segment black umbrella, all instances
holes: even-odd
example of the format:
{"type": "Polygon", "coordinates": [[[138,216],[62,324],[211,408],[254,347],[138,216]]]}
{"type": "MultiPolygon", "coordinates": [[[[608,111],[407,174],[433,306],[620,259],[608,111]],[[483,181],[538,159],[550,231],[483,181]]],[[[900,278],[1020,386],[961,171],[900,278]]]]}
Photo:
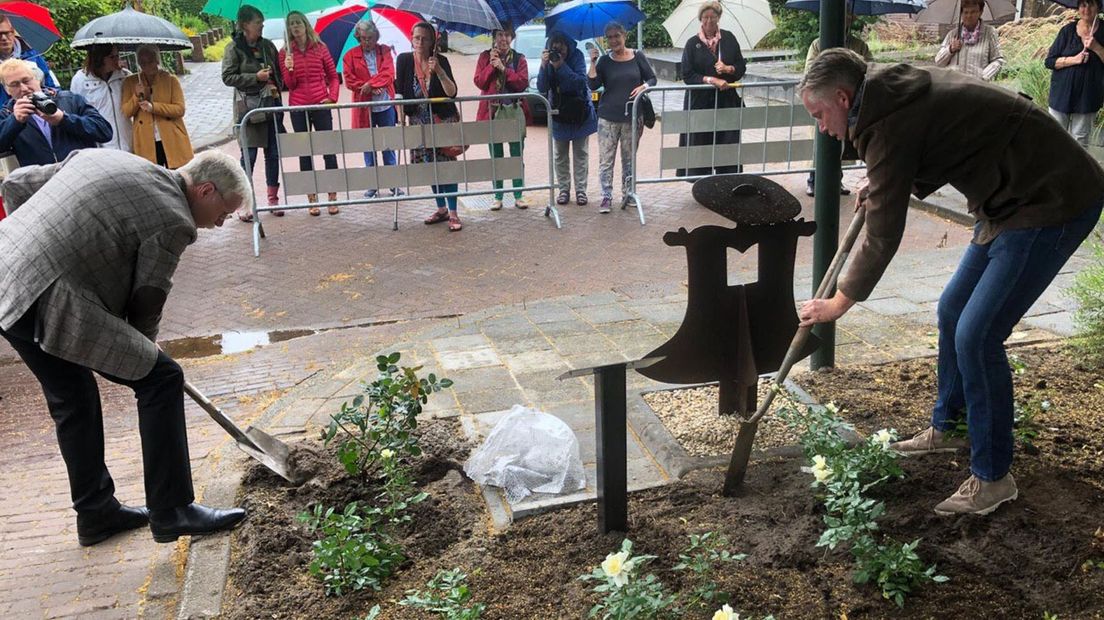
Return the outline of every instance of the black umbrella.
{"type": "Polygon", "coordinates": [[[85,49],[95,45],[107,44],[130,48],[146,44],[156,45],[165,50],[184,50],[193,48],[189,38],[176,26],[170,22],[159,17],[134,10],[128,3],[123,10],[94,19],[83,26],[74,34],[71,47],[75,49],[85,49]]]}

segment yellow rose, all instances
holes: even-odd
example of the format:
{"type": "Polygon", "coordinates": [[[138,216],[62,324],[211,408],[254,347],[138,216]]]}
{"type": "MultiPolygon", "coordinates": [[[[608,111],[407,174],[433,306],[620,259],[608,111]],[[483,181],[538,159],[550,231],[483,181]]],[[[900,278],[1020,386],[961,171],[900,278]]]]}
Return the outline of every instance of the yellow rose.
{"type": "Polygon", "coordinates": [[[727,604],[724,604],[721,609],[717,610],[712,616],[712,620],[740,620],[739,614],[734,612],[731,606],[727,604]]]}
{"type": "Polygon", "coordinates": [[[628,558],[628,552],[610,553],[600,565],[603,571],[614,583],[617,587],[621,587],[627,583],[632,567],[632,562],[628,558]]]}

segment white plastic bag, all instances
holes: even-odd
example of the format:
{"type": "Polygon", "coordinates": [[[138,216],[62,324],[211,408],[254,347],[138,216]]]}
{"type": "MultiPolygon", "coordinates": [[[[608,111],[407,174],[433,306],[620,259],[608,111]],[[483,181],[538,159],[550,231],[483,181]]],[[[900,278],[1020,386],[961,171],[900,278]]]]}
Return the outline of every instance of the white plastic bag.
{"type": "Polygon", "coordinates": [[[585,476],[579,453],[578,442],[570,426],[554,416],[516,404],[494,427],[484,442],[471,456],[465,466],[465,471],[470,478],[480,484],[504,488],[508,502],[514,504],[532,493],[550,493],[555,494],[575,492],[585,488],[585,476]]]}

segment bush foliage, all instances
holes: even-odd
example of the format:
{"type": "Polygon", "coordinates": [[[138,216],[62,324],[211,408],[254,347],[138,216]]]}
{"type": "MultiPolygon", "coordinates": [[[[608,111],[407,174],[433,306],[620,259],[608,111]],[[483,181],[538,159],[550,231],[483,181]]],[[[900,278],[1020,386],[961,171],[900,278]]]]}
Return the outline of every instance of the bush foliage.
{"type": "Polygon", "coordinates": [[[1098,368],[1104,367],[1104,226],[1099,226],[1090,237],[1092,256],[1088,265],[1078,274],[1070,291],[1071,296],[1078,302],[1078,309],[1075,313],[1074,319],[1077,330],[1077,336],[1073,342],[1083,355],[1084,359],[1098,368]]]}

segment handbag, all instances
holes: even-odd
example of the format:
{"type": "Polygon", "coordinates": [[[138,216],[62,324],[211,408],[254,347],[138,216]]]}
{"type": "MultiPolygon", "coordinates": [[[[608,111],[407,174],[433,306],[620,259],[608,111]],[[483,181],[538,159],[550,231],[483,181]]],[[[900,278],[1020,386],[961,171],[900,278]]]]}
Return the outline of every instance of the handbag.
{"type": "Polygon", "coordinates": [[[553,103],[554,106],[557,111],[554,117],[555,120],[561,123],[573,125],[579,125],[585,122],[589,116],[589,102],[582,98],[563,94],[561,90],[557,87],[553,103]]]}
{"type": "MultiPolygon", "coordinates": [[[[656,120],[656,116],[653,104],[646,93],[640,97],[637,108],[637,114],[642,117],[642,121],[645,127],[650,129],[654,127],[656,120]]],[[[636,52],[634,59],[637,65],[640,74],[641,84],[645,83],[644,74],[644,62],[640,54],[636,52]]]]}
{"type": "MultiPolygon", "coordinates": [[[[454,145],[440,146],[436,147],[436,152],[441,156],[454,159],[458,158],[466,152],[471,146],[465,144],[463,145],[454,145]]],[[[449,119],[445,119],[438,116],[434,115],[434,124],[445,124],[461,122],[459,116],[449,119]]],[[[423,133],[425,127],[423,124],[423,133]]]]}
{"type": "MultiPolygon", "coordinates": [[[[250,94],[235,90],[237,96],[235,100],[235,105],[237,120],[239,124],[247,113],[258,108],[271,107],[278,105],[273,98],[260,93],[250,94]]],[[[269,120],[270,113],[264,113],[251,115],[248,120],[248,124],[262,124],[269,120]]]]}
{"type": "Polygon", "coordinates": [[[491,110],[494,110],[493,119],[498,120],[514,120],[521,125],[521,139],[526,138],[525,119],[524,111],[520,103],[493,106],[491,110]]]}

